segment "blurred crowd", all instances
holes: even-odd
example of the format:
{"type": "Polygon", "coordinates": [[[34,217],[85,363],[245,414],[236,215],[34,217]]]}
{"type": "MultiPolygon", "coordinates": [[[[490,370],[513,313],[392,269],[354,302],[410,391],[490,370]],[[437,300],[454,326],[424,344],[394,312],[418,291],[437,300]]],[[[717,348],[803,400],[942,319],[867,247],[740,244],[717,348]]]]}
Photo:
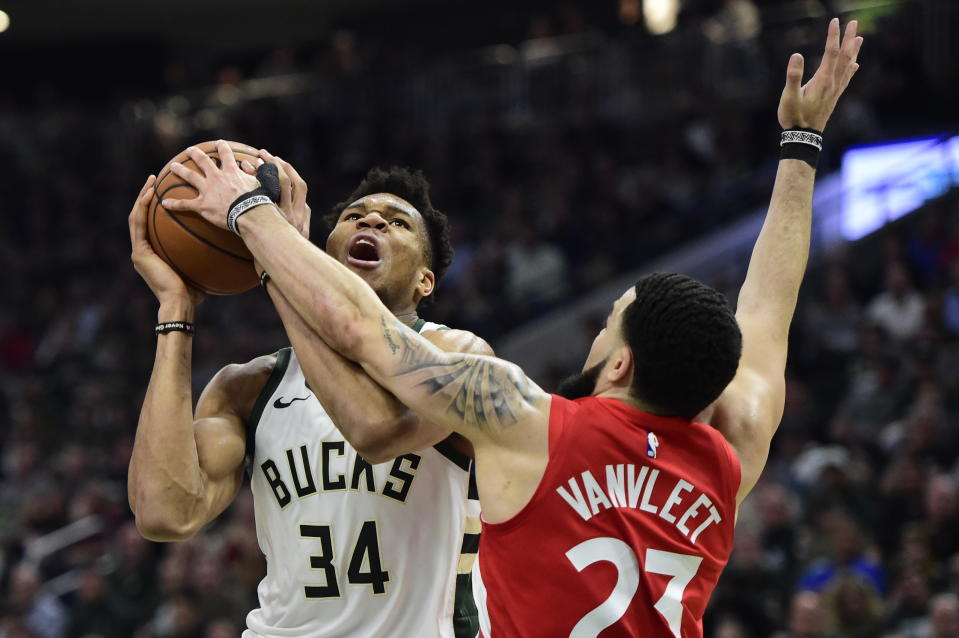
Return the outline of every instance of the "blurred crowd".
{"type": "MultiPolygon", "coordinates": [[[[813,68],[824,30],[824,19],[767,26],[760,1],[689,2],[675,33],[653,38],[638,25],[589,12],[594,3],[568,3],[525,16],[508,29],[511,55],[491,64],[504,51],[458,52],[446,28],[434,30],[446,53],[404,42],[401,52],[360,31],[340,31],[315,50],[280,47],[254,63],[220,66],[210,75],[173,60],[164,75],[161,95],[78,102],[49,91],[29,109],[0,98],[0,149],[8,159],[0,183],[0,252],[5,271],[0,303],[0,638],[218,638],[238,635],[263,568],[247,489],[221,518],[189,542],[161,547],[138,537],[126,501],[125,479],[139,406],[152,367],[156,302],[130,266],[125,217],[142,180],[188,144],[219,136],[266,147],[294,163],[310,184],[314,240],[324,240],[320,213],[350,192],[369,166],[399,164],[423,168],[433,185],[433,203],[451,217],[456,258],[425,317],[496,339],[514,327],[766,201],[776,163],[775,107],[788,51],[802,50],[813,68]]],[[[797,317],[786,412],[766,477],[743,509],[736,552],[711,608],[708,635],[726,638],[959,637],[959,507],[956,492],[959,273],[956,199],[952,197],[831,260],[811,276],[797,317]]],[[[836,168],[844,146],[920,130],[938,117],[935,83],[925,76],[913,17],[894,14],[872,18],[860,74],[829,126],[823,172],[836,168]]],[[[267,298],[257,292],[206,300],[198,313],[193,383],[197,392],[220,366],[273,351],[287,342],[267,298]]],[[[497,43],[464,39],[472,47],[497,43]]]]}
{"type": "Polygon", "coordinates": [[[808,275],[792,332],[785,412],[764,477],[741,509],[733,557],[713,597],[711,612],[717,638],[941,638],[959,636],[959,198],[954,194],[931,203],[907,220],[828,258],[808,275]]]}

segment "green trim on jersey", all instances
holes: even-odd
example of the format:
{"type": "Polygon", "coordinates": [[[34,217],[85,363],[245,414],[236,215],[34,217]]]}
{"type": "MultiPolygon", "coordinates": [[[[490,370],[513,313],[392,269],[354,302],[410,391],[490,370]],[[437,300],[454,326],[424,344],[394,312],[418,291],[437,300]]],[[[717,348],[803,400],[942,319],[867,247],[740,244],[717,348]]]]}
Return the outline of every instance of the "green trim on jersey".
{"type": "MultiPolygon", "coordinates": [[[[473,597],[472,586],[472,569],[468,573],[457,573],[454,594],[454,605],[453,622],[455,638],[474,638],[479,635],[479,624],[478,611],[473,597]]],[[[475,561],[479,546],[480,534],[464,533],[460,556],[472,556],[475,561]]],[[[471,465],[468,486],[468,500],[479,502],[474,469],[471,465]]]]}
{"type": "Polygon", "coordinates": [[[479,634],[480,628],[477,608],[473,598],[472,589],[472,574],[458,574],[456,578],[453,626],[455,638],[476,638],[479,634]]]}
{"type": "Polygon", "coordinates": [[[465,471],[469,472],[472,459],[458,451],[454,447],[447,438],[434,445],[434,449],[461,469],[465,471]]]}
{"type": "MultiPolygon", "coordinates": [[[[478,612],[472,593],[472,573],[457,574],[454,592],[453,627],[455,638],[476,638],[480,631],[478,612]]],[[[457,451],[446,438],[432,447],[462,470],[470,473],[468,492],[468,499],[478,500],[471,458],[457,451]]],[[[479,534],[464,534],[460,556],[471,554],[475,556],[478,549],[479,534]]],[[[428,322],[419,317],[411,327],[419,334],[428,322]]],[[[436,330],[449,330],[449,326],[437,325],[436,330]]]]}
{"type": "Polygon", "coordinates": [[[292,350],[289,346],[276,352],[276,362],[267,381],[258,396],[246,424],[247,440],[247,455],[251,463],[254,457],[255,449],[255,435],[260,419],[269,399],[276,390],[283,378],[288,367],[292,350]]]}
{"type": "MultiPolygon", "coordinates": [[[[420,333],[425,326],[428,322],[424,319],[418,318],[411,327],[415,332],[420,333]]],[[[440,331],[447,330],[451,330],[448,326],[441,324],[434,324],[435,328],[434,329],[440,331]]]]}

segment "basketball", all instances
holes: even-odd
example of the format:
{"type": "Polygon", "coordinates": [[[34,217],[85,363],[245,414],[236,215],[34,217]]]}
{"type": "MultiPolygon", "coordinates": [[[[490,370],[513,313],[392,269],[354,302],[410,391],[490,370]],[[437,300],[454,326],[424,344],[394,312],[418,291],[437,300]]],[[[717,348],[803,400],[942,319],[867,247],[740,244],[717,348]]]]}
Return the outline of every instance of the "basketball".
{"type": "MultiPolygon", "coordinates": [[[[253,258],[240,237],[229,231],[210,224],[194,211],[169,211],[159,203],[165,199],[194,199],[198,191],[172,172],[170,167],[173,162],[178,162],[195,171],[199,170],[185,150],[169,161],[157,175],[153,197],[148,206],[147,225],[149,242],[155,251],[182,276],[187,283],[209,294],[228,295],[241,293],[254,287],[260,282],[253,265],[253,258]]],[[[236,142],[228,142],[238,162],[245,159],[255,163],[258,158],[256,148],[236,142]]],[[[214,140],[194,145],[209,156],[219,166],[220,162],[214,140]]]]}

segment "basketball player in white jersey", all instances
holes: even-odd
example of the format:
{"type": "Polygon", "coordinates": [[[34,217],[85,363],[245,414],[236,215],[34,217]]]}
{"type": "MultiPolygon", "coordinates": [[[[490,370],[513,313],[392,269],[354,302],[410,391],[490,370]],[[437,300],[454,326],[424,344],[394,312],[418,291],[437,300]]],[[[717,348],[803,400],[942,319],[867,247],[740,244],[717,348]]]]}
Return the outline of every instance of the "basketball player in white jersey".
{"type": "MultiPolygon", "coordinates": [[[[475,637],[477,628],[468,575],[478,542],[478,504],[471,478],[471,450],[465,440],[418,418],[353,364],[330,349],[300,318],[273,281],[266,286],[294,348],[225,367],[208,383],[193,412],[191,390],[192,333],[175,331],[159,334],[155,364],[142,408],[129,473],[128,496],[140,533],[155,541],[187,540],[230,505],[242,484],[245,466],[251,474],[258,542],[267,559],[267,574],[258,587],[259,608],[249,613],[243,638],[409,636],[446,638],[475,637]]],[[[443,350],[490,354],[489,346],[473,334],[422,321],[415,311],[452,261],[445,216],[433,209],[423,175],[402,169],[372,170],[349,199],[335,207],[327,250],[372,287],[397,317],[443,350]]],[[[129,215],[134,265],[159,300],[158,322],[192,322],[202,296],[154,253],[145,236],[146,207],[154,180],[150,176],[129,215]]],[[[310,215],[304,182],[288,164],[264,152],[264,157],[285,167],[280,204],[304,235],[308,234],[310,215]]],[[[216,339],[199,327],[196,338],[216,339]]]]}

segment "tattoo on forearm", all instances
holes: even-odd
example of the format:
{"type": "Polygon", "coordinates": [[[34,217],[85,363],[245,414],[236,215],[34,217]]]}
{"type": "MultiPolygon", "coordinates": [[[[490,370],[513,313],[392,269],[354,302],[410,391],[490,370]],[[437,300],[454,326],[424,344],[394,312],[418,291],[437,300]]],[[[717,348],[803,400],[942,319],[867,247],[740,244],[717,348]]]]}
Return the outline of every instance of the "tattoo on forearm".
{"type": "Polygon", "coordinates": [[[431,349],[425,347],[405,331],[398,331],[400,343],[396,344],[385,321],[381,318],[385,339],[394,355],[400,350],[400,361],[393,376],[405,376],[417,373],[418,385],[425,387],[434,396],[442,397],[447,403],[446,411],[452,417],[466,424],[483,429],[498,427],[504,428],[516,424],[523,404],[533,401],[534,395],[529,380],[513,367],[491,359],[462,356],[438,360],[431,349]]]}
{"type": "Polygon", "coordinates": [[[392,353],[395,355],[398,349],[397,345],[394,341],[392,337],[391,331],[387,325],[384,317],[381,315],[381,324],[384,330],[384,335],[388,344],[391,349],[392,353]]]}

